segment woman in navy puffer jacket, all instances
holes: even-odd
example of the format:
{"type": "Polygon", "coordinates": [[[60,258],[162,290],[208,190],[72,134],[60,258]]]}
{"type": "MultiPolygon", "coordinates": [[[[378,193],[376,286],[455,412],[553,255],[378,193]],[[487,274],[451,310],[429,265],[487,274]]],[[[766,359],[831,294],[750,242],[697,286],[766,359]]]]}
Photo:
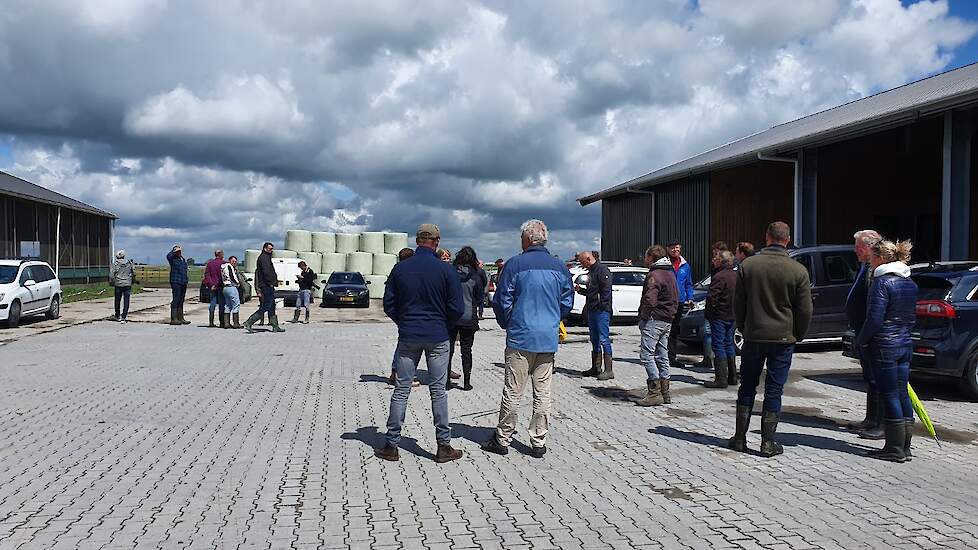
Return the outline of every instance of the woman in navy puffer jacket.
{"type": "Polygon", "coordinates": [[[857,343],[871,358],[884,408],[884,428],[886,441],[883,449],[868,452],[869,456],[893,462],[905,462],[911,458],[910,447],[913,425],[913,410],[907,389],[912,348],[910,332],[915,323],[915,313],[918,287],[910,277],[909,259],[912,246],[909,241],[893,242],[884,240],[873,246],[871,264],[873,271],[873,282],[868,297],[866,322],[859,334],[857,343]]]}

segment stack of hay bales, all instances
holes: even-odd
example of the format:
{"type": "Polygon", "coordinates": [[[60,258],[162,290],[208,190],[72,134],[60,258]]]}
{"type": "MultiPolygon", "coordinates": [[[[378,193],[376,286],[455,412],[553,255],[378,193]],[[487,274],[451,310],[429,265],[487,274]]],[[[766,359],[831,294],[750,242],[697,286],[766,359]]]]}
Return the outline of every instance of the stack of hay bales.
{"type": "MultiPolygon", "coordinates": [[[[382,298],[387,277],[397,261],[397,253],[408,245],[408,235],[404,233],[372,232],[356,233],[338,233],[301,230],[286,231],[285,248],[273,250],[273,258],[297,258],[305,261],[318,275],[317,284],[322,287],[334,271],[359,271],[369,283],[368,287],[371,298],[382,298]]],[[[254,272],[260,250],[249,250],[245,252],[244,275],[254,280],[254,272]]]]}

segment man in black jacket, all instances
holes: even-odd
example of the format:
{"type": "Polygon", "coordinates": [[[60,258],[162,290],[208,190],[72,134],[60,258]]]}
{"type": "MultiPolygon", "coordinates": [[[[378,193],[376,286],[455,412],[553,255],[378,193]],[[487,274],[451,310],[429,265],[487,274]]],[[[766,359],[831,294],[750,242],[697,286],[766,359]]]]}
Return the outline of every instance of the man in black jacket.
{"type": "Polygon", "coordinates": [[[582,373],[583,376],[595,376],[600,380],[609,380],[614,378],[613,369],[612,345],[610,337],[610,322],[613,310],[612,305],[612,279],[610,270],[600,262],[596,251],[586,251],[579,254],[579,259],[582,266],[588,269],[588,283],[585,287],[576,289],[578,293],[586,296],[585,313],[588,319],[589,333],[592,346],[592,368],[582,373]]]}
{"type": "Polygon", "coordinates": [[[285,332],[280,328],[275,312],[275,287],[277,283],[277,277],[272,260],[272,252],[274,247],[272,243],[266,241],[258,258],[255,276],[255,282],[259,292],[260,302],[258,310],[250,316],[244,325],[248,333],[253,333],[252,325],[261,318],[263,313],[267,312],[270,324],[273,332],[285,332]]]}
{"type": "MultiPolygon", "coordinates": [[[[866,319],[868,294],[872,278],[872,271],[869,265],[872,255],[872,246],[883,240],[880,234],[873,230],[861,230],[854,234],[854,249],[860,264],[860,269],[846,300],[846,309],[849,327],[857,339],[866,319]]],[[[873,374],[870,358],[861,353],[859,359],[863,377],[867,384],[866,413],[864,420],[854,427],[860,431],[860,436],[866,439],[883,439],[883,408],[873,374]]]]}

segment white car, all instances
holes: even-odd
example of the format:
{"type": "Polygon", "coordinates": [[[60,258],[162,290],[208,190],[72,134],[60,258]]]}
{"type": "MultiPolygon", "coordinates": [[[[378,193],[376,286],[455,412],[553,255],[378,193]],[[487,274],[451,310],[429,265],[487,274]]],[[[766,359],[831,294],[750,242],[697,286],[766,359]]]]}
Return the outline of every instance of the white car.
{"type": "Polygon", "coordinates": [[[7,327],[18,327],[21,317],[35,315],[43,315],[50,319],[57,319],[60,315],[60,307],[62,300],[62,291],[60,282],[51,267],[43,261],[27,260],[0,260],[0,321],[6,321],[7,327]]]}
{"type": "MultiPolygon", "coordinates": [[[[609,265],[608,267],[612,275],[612,293],[613,317],[632,318],[637,318],[645,279],[648,269],[643,267],[616,265],[609,265]]],[[[581,317],[586,300],[584,296],[575,292],[574,303],[571,313],[571,318],[578,321],[581,317]]],[[[574,267],[569,270],[576,285],[578,277],[588,272],[583,267],[574,267]]]]}

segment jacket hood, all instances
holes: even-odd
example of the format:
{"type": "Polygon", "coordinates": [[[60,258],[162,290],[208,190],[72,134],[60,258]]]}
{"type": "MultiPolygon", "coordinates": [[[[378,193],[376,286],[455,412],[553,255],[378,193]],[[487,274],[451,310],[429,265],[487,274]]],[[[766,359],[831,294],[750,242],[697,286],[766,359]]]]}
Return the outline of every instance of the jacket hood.
{"type": "Polygon", "coordinates": [[[901,261],[895,261],[878,266],[874,272],[874,277],[879,277],[890,274],[896,275],[905,278],[909,277],[911,273],[910,267],[905,263],[901,261]]]}
{"type": "Polygon", "coordinates": [[[465,281],[472,277],[474,274],[474,272],[470,265],[456,265],[455,267],[461,279],[465,281]]]}
{"type": "Polygon", "coordinates": [[[659,268],[667,268],[672,269],[672,264],[670,258],[667,256],[659,259],[653,264],[652,269],[659,268]]]}

